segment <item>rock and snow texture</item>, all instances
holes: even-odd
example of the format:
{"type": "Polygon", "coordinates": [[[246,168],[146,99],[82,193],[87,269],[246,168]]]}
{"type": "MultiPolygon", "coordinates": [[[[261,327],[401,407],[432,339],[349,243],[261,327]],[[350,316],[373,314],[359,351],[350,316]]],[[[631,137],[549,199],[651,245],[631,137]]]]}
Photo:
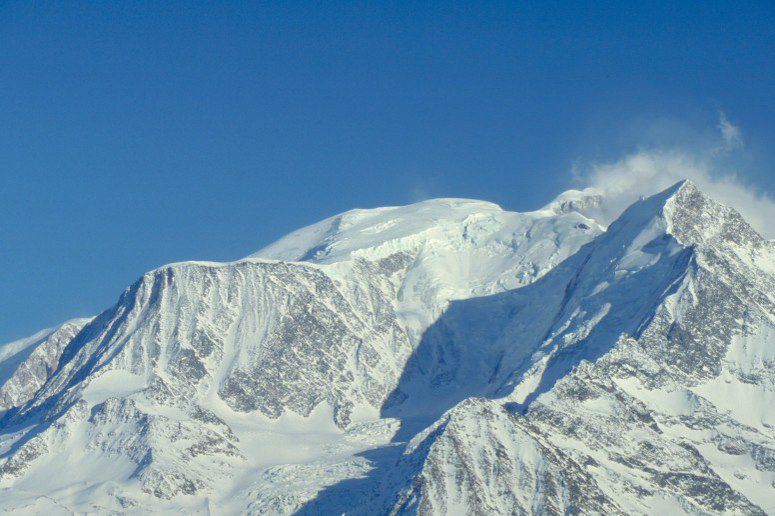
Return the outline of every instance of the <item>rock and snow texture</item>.
{"type": "Polygon", "coordinates": [[[28,338],[13,342],[0,347],[0,411],[19,405],[31,399],[37,390],[43,385],[50,375],[57,367],[61,354],[65,347],[82,328],[88,323],[91,319],[74,319],[52,329],[43,330],[28,338]]]}
{"type": "Polygon", "coordinates": [[[150,271],[125,291],[116,305],[93,319],[74,321],[0,348],[0,509],[39,512],[184,510],[193,513],[403,514],[718,513],[775,514],[775,321],[775,245],[759,236],[736,212],[709,199],[685,181],[660,194],[635,203],[607,227],[602,225],[605,199],[591,192],[567,192],[536,213],[512,213],[480,200],[438,199],[408,206],[350,211],[293,233],[248,258],[230,263],[185,262],[150,271]]]}

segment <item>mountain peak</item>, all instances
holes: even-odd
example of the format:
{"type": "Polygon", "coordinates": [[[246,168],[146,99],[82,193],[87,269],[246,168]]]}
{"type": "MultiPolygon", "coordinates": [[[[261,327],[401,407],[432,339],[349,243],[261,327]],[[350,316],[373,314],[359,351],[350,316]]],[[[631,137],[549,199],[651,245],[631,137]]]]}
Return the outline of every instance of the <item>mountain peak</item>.
{"type": "Polygon", "coordinates": [[[653,224],[655,217],[662,221],[659,224],[664,232],[673,236],[684,246],[698,245],[723,246],[734,245],[738,247],[752,246],[757,249],[765,241],[737,211],[714,200],[704,192],[691,180],[684,179],[666,189],[647,198],[643,198],[631,205],[610,225],[609,229],[626,226],[635,231],[653,224]]]}
{"type": "MultiPolygon", "coordinates": [[[[638,205],[638,200],[634,198],[629,200],[615,188],[609,189],[605,187],[590,187],[579,190],[573,189],[563,192],[536,213],[545,212],[557,214],[576,212],[605,226],[609,225],[632,206],[631,201],[638,205]],[[626,200],[626,205],[621,204],[626,200]]],[[[656,207],[660,206],[676,195],[689,196],[699,191],[696,185],[688,179],[683,179],[667,188],[648,197],[641,196],[640,202],[650,199],[649,204],[656,207]]]]}
{"type": "Polygon", "coordinates": [[[680,180],[664,191],[669,192],[677,193],[680,191],[689,191],[687,192],[695,191],[699,191],[697,185],[689,179],[685,178],[680,180]]]}
{"type": "Polygon", "coordinates": [[[663,215],[668,225],[668,231],[676,237],[685,245],[702,244],[718,244],[722,243],[757,247],[765,241],[737,211],[716,201],[702,191],[696,184],[689,180],[682,180],[658,195],[664,198],[663,215]]]}
{"type": "MultiPolygon", "coordinates": [[[[295,231],[248,257],[257,258],[324,263],[344,262],[356,257],[383,258],[398,252],[415,253],[430,246],[473,245],[478,248],[488,242],[513,240],[515,236],[527,234],[530,226],[537,221],[565,217],[571,227],[582,222],[587,228],[595,226],[594,221],[588,220],[580,209],[546,209],[525,213],[506,211],[495,203],[471,199],[437,198],[406,205],[348,211],[295,231]]],[[[582,199],[565,199],[566,203],[579,203],[582,199]]]]}
{"type": "Polygon", "coordinates": [[[568,190],[562,193],[552,201],[539,211],[548,211],[560,214],[572,212],[576,212],[584,216],[592,219],[598,221],[604,220],[603,210],[605,199],[601,192],[593,188],[587,188],[583,190],[568,190]]]}

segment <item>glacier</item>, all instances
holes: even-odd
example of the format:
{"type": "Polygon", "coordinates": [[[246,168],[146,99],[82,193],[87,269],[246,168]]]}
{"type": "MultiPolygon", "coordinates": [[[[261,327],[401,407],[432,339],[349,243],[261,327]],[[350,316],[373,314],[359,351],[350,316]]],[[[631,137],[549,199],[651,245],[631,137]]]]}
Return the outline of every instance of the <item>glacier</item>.
{"type": "Polygon", "coordinates": [[[159,512],[281,514],[530,514],[775,513],[775,274],[775,243],[762,238],[734,209],[715,202],[686,180],[613,216],[603,195],[593,190],[565,192],[539,211],[511,213],[490,202],[463,199],[435,199],[405,206],[350,211],[299,230],[245,258],[229,263],[181,262],[150,271],[125,290],[116,304],[94,318],[78,319],[0,347],[0,509],[23,513],[132,513],[159,512]]]}

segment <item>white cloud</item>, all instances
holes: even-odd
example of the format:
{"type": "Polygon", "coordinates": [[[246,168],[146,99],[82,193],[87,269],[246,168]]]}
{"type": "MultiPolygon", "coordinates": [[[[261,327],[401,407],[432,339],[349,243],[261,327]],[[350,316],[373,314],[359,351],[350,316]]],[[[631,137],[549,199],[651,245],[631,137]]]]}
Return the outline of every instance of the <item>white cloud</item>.
{"type": "Polygon", "coordinates": [[[726,116],[725,113],[720,111],[719,114],[719,118],[718,127],[721,132],[723,143],[719,150],[730,151],[742,148],[744,144],[743,140],[742,131],[739,127],[731,123],[726,116]]]}
{"type": "MultiPolygon", "coordinates": [[[[642,151],[632,154],[617,162],[591,165],[581,176],[582,185],[600,191],[606,198],[607,212],[608,218],[614,218],[622,211],[641,196],[648,196],[663,190],[683,179],[690,179],[705,193],[714,199],[739,211],[752,226],[767,238],[775,238],[775,201],[767,195],[743,183],[737,175],[721,173],[714,169],[713,159],[702,158],[687,152],[657,150],[655,151],[642,151]]],[[[728,136],[724,135],[725,143],[728,136]]]]}
{"type": "Polygon", "coordinates": [[[677,142],[682,140],[688,143],[676,148],[658,147],[635,152],[617,161],[609,163],[597,163],[581,167],[578,162],[573,164],[571,175],[575,183],[602,193],[606,199],[603,216],[605,223],[609,223],[640,197],[652,195],[665,189],[683,179],[690,179],[706,194],[718,201],[737,210],[761,234],[770,239],[775,238],[775,200],[769,195],[748,184],[737,174],[731,171],[731,163],[740,162],[740,151],[744,146],[742,130],[728,119],[724,112],[719,111],[718,136],[709,142],[706,138],[686,138],[687,134],[704,134],[675,122],[669,132],[675,132],[677,142]]]}

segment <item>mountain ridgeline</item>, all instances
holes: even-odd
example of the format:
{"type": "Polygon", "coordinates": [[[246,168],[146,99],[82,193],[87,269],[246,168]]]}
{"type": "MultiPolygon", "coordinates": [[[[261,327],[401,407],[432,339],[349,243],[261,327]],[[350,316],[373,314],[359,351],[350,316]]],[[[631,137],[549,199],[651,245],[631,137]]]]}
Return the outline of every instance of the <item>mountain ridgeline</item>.
{"type": "Polygon", "coordinates": [[[189,513],[310,514],[588,514],[719,513],[775,514],[775,244],[758,235],[735,210],[713,201],[686,180],[628,207],[612,224],[605,224],[606,197],[592,190],[566,192],[540,211],[511,213],[491,203],[461,199],[435,199],[407,206],[350,211],[296,231],[249,257],[231,263],[189,262],[172,264],[147,273],[127,289],[114,306],[93,318],[76,320],[0,347],[0,510],[34,513],[185,511],[189,513]]]}

